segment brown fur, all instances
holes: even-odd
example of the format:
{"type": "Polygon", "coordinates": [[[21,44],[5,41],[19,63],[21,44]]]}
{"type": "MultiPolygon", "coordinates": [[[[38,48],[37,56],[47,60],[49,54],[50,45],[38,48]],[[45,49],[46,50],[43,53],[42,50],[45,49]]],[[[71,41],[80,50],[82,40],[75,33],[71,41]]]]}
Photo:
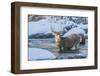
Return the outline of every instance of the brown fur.
{"type": "Polygon", "coordinates": [[[59,50],[60,53],[64,52],[72,48],[72,47],[76,47],[75,48],[74,50],[79,49],[78,45],[80,44],[80,35],[76,34],[72,34],[67,37],[63,38],[59,35],[61,34],[57,32],[54,32],[53,34],[55,38],[56,45],[58,46],[59,50]]]}
{"type": "Polygon", "coordinates": [[[63,51],[69,50],[73,47],[75,47],[74,51],[75,50],[79,49],[79,46],[78,46],[80,43],[80,36],[77,34],[72,34],[68,36],[69,37],[63,38],[61,40],[61,44],[63,48],[63,51]]]}

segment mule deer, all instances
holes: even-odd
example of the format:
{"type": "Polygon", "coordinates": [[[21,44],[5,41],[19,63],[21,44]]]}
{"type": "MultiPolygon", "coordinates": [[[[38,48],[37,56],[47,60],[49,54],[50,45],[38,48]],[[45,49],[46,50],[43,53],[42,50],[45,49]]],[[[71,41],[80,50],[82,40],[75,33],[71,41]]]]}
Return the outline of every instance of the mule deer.
{"type": "Polygon", "coordinates": [[[80,35],[76,34],[73,34],[69,35],[66,37],[65,38],[61,36],[61,34],[63,30],[58,32],[55,32],[52,28],[51,26],[51,31],[54,36],[56,44],[59,49],[59,53],[62,53],[66,51],[67,50],[73,49],[74,47],[74,50],[78,50],[79,49],[80,39],[81,41],[80,35]]]}
{"type": "Polygon", "coordinates": [[[82,41],[79,43],[84,45],[86,41],[84,40],[86,40],[85,36],[86,34],[84,30],[78,27],[76,27],[71,29],[69,31],[63,35],[63,37],[67,37],[65,36],[72,34],[77,34],[81,36],[81,40],[82,41]]]}

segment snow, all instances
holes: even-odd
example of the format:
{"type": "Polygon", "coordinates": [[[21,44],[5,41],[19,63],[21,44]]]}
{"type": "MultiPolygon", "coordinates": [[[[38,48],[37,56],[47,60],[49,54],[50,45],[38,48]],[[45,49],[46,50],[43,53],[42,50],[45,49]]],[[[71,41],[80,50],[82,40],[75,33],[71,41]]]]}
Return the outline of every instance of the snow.
{"type": "Polygon", "coordinates": [[[73,25],[71,24],[77,25],[72,21],[67,21],[67,25],[73,25]]]}
{"type": "Polygon", "coordinates": [[[81,24],[77,25],[79,28],[83,29],[87,29],[88,27],[88,25],[86,24],[81,24]]]}
{"type": "Polygon", "coordinates": [[[52,23],[54,24],[50,23],[46,18],[45,20],[41,20],[36,22],[31,21],[33,22],[29,22],[29,35],[40,33],[46,33],[44,34],[51,33],[50,26],[52,26],[53,30],[56,31],[62,30],[62,26],[63,27],[67,25],[62,25],[58,23],[52,23]]]}
{"type": "Polygon", "coordinates": [[[39,33],[51,32],[49,30],[49,26],[50,24],[45,20],[41,20],[37,22],[32,22],[34,21],[30,22],[29,23],[29,35],[39,33]],[[48,25],[48,26],[47,27],[47,25],[48,25]]]}
{"type": "Polygon", "coordinates": [[[29,61],[36,60],[45,60],[48,59],[46,60],[54,59],[57,57],[54,55],[49,51],[44,49],[36,48],[29,48],[29,56],[28,54],[29,58],[28,56],[29,60],[28,58],[29,61]]]}
{"type": "Polygon", "coordinates": [[[77,28],[73,28],[63,35],[63,37],[66,37],[72,34],[81,34],[85,35],[85,31],[84,30],[79,28],[80,27],[75,27],[77,28]]]}
{"type": "MultiPolygon", "coordinates": [[[[51,21],[49,16],[47,16],[46,19],[44,19],[37,21],[33,21],[29,22],[29,27],[28,31],[29,29],[29,34],[27,35],[33,35],[34,34],[41,33],[46,34],[51,33],[50,25],[51,26],[52,26],[53,31],[54,31],[58,32],[62,30],[63,27],[69,26],[73,24],[74,25],[79,26],[74,28],[73,28],[68,31],[68,32],[63,35],[63,37],[67,37],[66,36],[74,33],[77,34],[75,33],[79,34],[80,34],[80,33],[85,35],[85,31],[82,29],[87,29],[88,28],[88,24],[84,24],[80,23],[80,24],[75,23],[72,21],[66,21],[66,24],[63,23],[63,20],[60,20],[56,22],[52,20],[51,21]]],[[[65,30],[65,29],[64,28],[64,30],[65,30]]]]}

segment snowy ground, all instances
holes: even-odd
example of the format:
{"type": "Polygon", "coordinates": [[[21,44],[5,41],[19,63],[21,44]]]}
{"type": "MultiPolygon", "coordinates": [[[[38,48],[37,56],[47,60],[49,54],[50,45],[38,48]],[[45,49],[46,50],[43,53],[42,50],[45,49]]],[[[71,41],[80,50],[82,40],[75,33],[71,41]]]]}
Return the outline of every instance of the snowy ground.
{"type": "Polygon", "coordinates": [[[49,51],[44,49],[34,48],[29,48],[29,50],[28,57],[29,55],[28,59],[29,61],[36,60],[45,60],[43,59],[48,60],[55,59],[56,57],[54,54],[49,51]]]}
{"type": "MultiPolygon", "coordinates": [[[[55,44],[55,42],[53,38],[49,38],[51,39],[30,39],[29,42],[29,48],[36,48],[38,49],[33,49],[33,51],[36,50],[34,51],[38,50],[37,51],[40,49],[47,51],[48,51],[54,55],[51,56],[54,56],[50,58],[53,59],[77,59],[86,58],[88,53],[88,43],[87,45],[88,41],[87,40],[85,45],[80,45],[80,49],[75,51],[73,51],[69,50],[64,53],[60,54],[58,52],[59,50],[55,44]],[[54,57],[55,56],[57,57],[54,57]]],[[[32,54],[32,50],[29,50],[29,57],[30,59],[33,59],[31,58],[30,57],[32,57],[31,52],[32,54]]],[[[43,56],[43,54],[44,53],[44,56],[45,56],[48,57],[49,56],[47,53],[47,56],[46,55],[45,52],[43,52],[43,53],[40,53],[38,55],[42,54],[43,56]]],[[[39,59],[38,57],[37,60],[39,60],[39,59]]],[[[46,58],[43,59],[46,60],[46,58]]],[[[42,59],[41,59],[40,60],[44,60],[42,59]]],[[[34,59],[36,60],[36,58],[34,59]]]]}

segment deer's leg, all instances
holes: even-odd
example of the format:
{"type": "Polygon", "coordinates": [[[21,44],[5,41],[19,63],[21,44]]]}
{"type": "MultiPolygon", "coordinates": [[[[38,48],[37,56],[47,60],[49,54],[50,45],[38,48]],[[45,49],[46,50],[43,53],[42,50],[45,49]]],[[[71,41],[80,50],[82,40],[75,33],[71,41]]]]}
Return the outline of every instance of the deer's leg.
{"type": "Polygon", "coordinates": [[[77,40],[75,46],[76,50],[79,50],[80,40],[77,40]]]}
{"type": "Polygon", "coordinates": [[[78,50],[79,48],[80,41],[78,40],[76,40],[73,45],[71,49],[74,50],[78,50]]]}
{"type": "Polygon", "coordinates": [[[81,39],[82,39],[80,43],[81,44],[85,44],[85,36],[82,34],[80,34],[81,39]]]}
{"type": "Polygon", "coordinates": [[[60,53],[64,52],[62,50],[62,48],[63,47],[59,46],[59,53],[60,53]]]}
{"type": "Polygon", "coordinates": [[[77,43],[76,47],[75,45],[77,51],[79,48],[79,44],[81,43],[77,43]]]}
{"type": "Polygon", "coordinates": [[[75,43],[71,49],[74,50],[76,49],[76,45],[75,43]]]}

